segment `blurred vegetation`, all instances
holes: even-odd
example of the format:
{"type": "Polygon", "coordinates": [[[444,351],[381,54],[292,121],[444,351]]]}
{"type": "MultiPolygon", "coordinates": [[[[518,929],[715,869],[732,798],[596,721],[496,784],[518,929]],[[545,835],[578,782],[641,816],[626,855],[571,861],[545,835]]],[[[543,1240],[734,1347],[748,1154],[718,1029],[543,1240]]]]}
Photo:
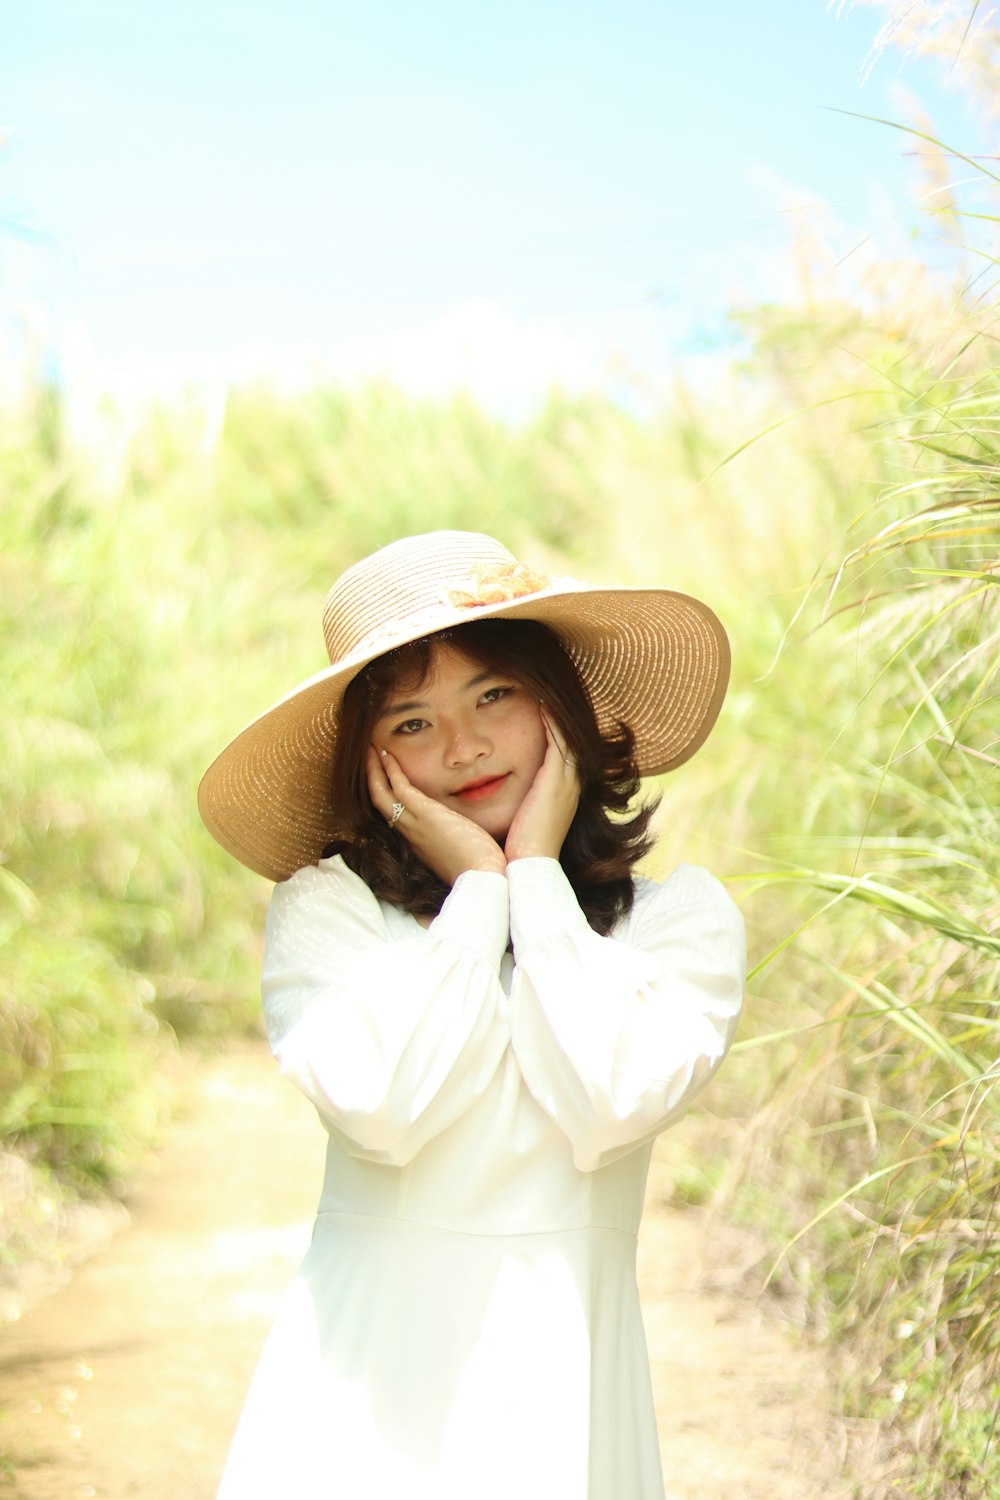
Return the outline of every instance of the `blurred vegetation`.
{"type": "Polygon", "coordinates": [[[551,401],[530,425],[514,432],[465,401],[417,403],[388,388],[357,391],[317,390],[288,401],[255,389],[233,392],[214,431],[196,403],[153,409],[132,429],[104,413],[89,436],[69,435],[69,414],[58,391],[34,387],[0,413],[0,463],[6,499],[0,515],[0,608],[7,710],[0,725],[0,1131],[4,1142],[81,1190],[121,1191],[155,1124],[154,1060],[166,1039],[210,1037],[256,1026],[260,932],[268,888],[217,849],[197,820],[194,792],[203,767],[242,723],[324,662],[319,612],[327,586],[346,563],[407,530],[454,525],[497,530],[552,557],[599,553],[600,515],[612,509],[611,494],[589,470],[593,451],[632,425],[604,403],[551,401]]]}
{"type": "MultiPolygon", "coordinates": [[[[743,1039],[708,1102],[716,1117],[686,1136],[677,1196],[713,1203],[753,1227],[770,1248],[756,1273],[799,1327],[843,1350],[848,1429],[882,1433],[883,1472],[866,1497],[1000,1493],[994,1421],[1000,1396],[998,1077],[1000,658],[1000,400],[991,213],[975,281],[931,269],[940,259],[857,260],[838,281],[817,272],[820,246],[799,244],[797,287],[784,304],[743,313],[748,356],[697,393],[679,386],[657,416],[638,419],[603,401],[554,395],[530,423],[512,428],[466,400],[419,402],[385,386],[279,396],[264,388],[234,390],[213,422],[195,402],[153,410],[131,428],[107,413],[91,434],[71,434],[58,392],[33,388],[0,415],[0,608],[7,702],[0,728],[0,1120],[3,1145],[78,1192],[122,1192],[156,1124],[158,1062],[165,1048],[256,1028],[259,939],[268,887],[220,853],[198,824],[194,793],[202,768],[242,723],[324,662],[319,621],[324,591],[344,564],[404,532],[450,525],[496,532],[525,557],[598,580],[666,583],[704,596],[726,620],[734,641],[734,684],[720,725],[697,759],[664,784],[658,867],[685,856],[728,873],[749,917],[754,967],[743,1039]]],[[[953,193],[934,198],[954,242],[966,234],[953,193]]]]}
{"type": "MultiPolygon", "coordinates": [[[[770,1285],[807,1324],[848,1351],[849,1410],[861,1422],[878,1420],[897,1445],[880,1494],[988,1495],[1000,1488],[993,1424],[998,1394],[1000,1236],[996,1226],[1000,916],[998,821],[1000,608],[1000,384],[987,309],[968,299],[931,325],[924,298],[911,334],[873,347],[872,321],[835,337],[881,379],[863,399],[854,458],[842,449],[836,467],[856,498],[843,514],[844,534],[807,593],[777,661],[752,695],[743,727],[758,749],[740,776],[741,804],[752,809],[746,843],[754,852],[742,877],[759,921],[785,931],[758,963],[751,990],[759,994],[740,1087],[756,1076],[757,1106],[735,1146],[727,1190],[737,1212],[767,1223],[776,1247],[770,1285]],[[778,908],[789,901],[798,921],[790,925],[778,908]],[[865,470],[849,484],[858,452],[865,470]]],[[[804,339],[809,382],[831,357],[814,309],[808,330],[776,311],[765,320],[768,344],[783,351],[804,339]]]]}

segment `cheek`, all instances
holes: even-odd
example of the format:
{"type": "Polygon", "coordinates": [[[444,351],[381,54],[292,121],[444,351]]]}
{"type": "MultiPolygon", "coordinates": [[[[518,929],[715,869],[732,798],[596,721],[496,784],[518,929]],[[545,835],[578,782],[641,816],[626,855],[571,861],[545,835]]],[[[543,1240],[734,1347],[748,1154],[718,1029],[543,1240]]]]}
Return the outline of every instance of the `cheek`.
{"type": "Polygon", "coordinates": [[[407,779],[420,791],[439,801],[440,790],[434,783],[427,764],[428,760],[426,752],[422,753],[416,743],[404,736],[385,738],[376,737],[375,742],[378,749],[385,748],[393,755],[407,779]]]}
{"type": "Polygon", "coordinates": [[[540,767],[544,759],[547,747],[547,743],[544,726],[539,715],[533,712],[525,721],[522,727],[522,756],[526,769],[533,777],[540,767]]]}

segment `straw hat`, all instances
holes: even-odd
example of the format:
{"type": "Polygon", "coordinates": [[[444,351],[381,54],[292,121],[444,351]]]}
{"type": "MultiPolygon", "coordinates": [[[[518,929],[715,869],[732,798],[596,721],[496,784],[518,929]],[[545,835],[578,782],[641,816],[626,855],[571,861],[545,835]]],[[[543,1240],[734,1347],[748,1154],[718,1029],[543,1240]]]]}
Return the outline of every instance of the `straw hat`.
{"type": "Polygon", "coordinates": [[[634,732],[637,764],[642,775],[664,773],[685,761],[701,746],[716,720],[728,683],[730,652],[726,634],[712,610],[694,598],[664,589],[636,587],[603,588],[532,572],[491,537],[467,532],[438,532],[401,539],[350,567],[330,589],[322,617],[330,666],[303,683],[246,727],[215,760],[202,779],[197,800],[204,822],[218,842],[247,867],[277,882],[316,860],[339,829],[331,794],[331,774],[341,702],[348,683],[374,658],[425,635],[483,618],[524,618],[544,623],[557,634],[588,689],[599,726],[605,733],[624,720],[634,732]]]}

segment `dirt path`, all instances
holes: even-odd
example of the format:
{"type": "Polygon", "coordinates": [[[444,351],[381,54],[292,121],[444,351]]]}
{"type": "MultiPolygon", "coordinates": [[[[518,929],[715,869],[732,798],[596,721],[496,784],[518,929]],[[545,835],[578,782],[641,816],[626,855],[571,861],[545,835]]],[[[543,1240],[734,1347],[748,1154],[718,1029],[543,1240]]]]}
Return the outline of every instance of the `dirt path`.
{"type": "MultiPolygon", "coordinates": [[[[15,1500],[177,1500],[211,1500],[250,1373],[281,1292],[306,1246],[321,1173],[321,1135],[310,1107],[279,1076],[262,1049],[228,1055],[194,1070],[190,1102],[132,1204],[132,1223],[60,1289],[0,1335],[0,1456],[0,1494],[15,1500]]],[[[849,1492],[834,1477],[840,1466],[835,1427],[828,1421],[824,1373],[816,1356],[794,1347],[783,1330],[743,1297],[700,1285],[704,1228],[697,1215],[662,1207],[662,1169],[654,1168],[640,1247],[640,1279],[652,1361],[668,1500],[839,1500],[849,1492]]]]}

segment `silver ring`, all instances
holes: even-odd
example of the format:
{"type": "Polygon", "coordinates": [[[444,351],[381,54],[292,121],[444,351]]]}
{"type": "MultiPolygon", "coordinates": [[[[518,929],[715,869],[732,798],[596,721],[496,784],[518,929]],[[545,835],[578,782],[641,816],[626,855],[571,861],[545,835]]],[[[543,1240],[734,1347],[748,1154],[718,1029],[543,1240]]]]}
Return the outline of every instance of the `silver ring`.
{"type": "Polygon", "coordinates": [[[406,809],[403,803],[393,801],[392,807],[392,814],[388,821],[388,827],[393,828],[399,820],[406,809]]]}

